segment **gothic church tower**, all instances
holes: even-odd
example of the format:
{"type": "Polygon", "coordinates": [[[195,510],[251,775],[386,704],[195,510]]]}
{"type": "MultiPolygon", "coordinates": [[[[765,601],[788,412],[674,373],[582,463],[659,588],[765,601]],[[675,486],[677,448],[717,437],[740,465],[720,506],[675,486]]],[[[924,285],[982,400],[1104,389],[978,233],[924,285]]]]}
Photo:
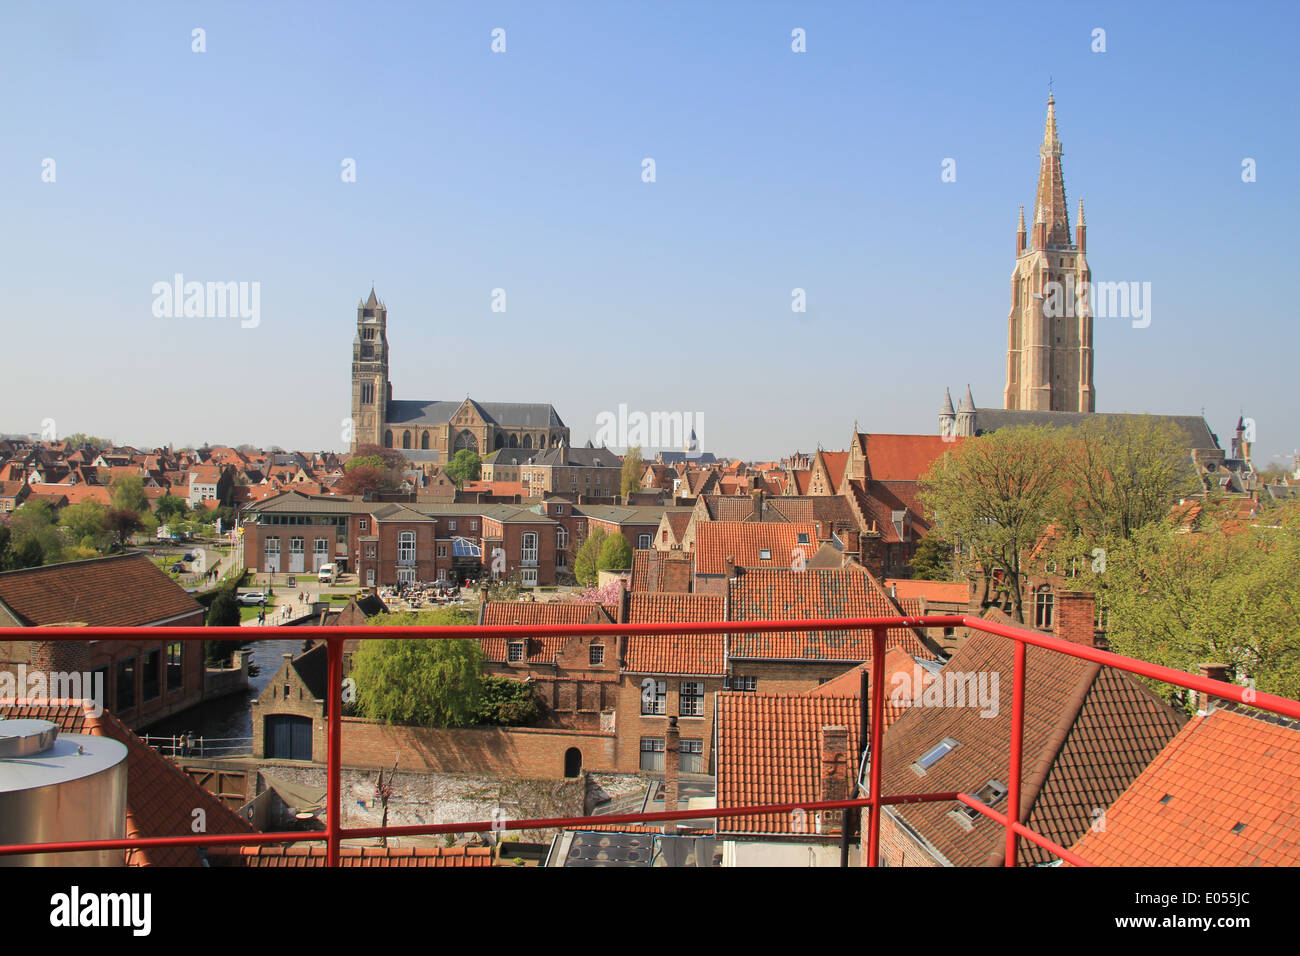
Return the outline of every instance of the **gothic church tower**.
{"type": "Polygon", "coordinates": [[[389,378],[388,344],[386,337],[386,308],[378,299],[372,286],[369,298],[357,306],[357,330],[353,346],[352,377],[352,434],[350,450],[354,452],[361,443],[381,445],[388,405],[391,400],[392,388],[389,378]]]}
{"type": "Polygon", "coordinates": [[[1027,234],[1023,206],[1020,212],[1016,246],[1016,263],[1012,274],[1004,409],[1095,412],[1095,389],[1093,383],[1093,319],[1087,295],[1091,276],[1086,260],[1086,229],[1081,200],[1078,221],[1072,243],[1061,161],[1062,151],[1057,132],[1054,97],[1049,93],[1045,133],[1040,150],[1040,165],[1032,234],[1027,234]]]}

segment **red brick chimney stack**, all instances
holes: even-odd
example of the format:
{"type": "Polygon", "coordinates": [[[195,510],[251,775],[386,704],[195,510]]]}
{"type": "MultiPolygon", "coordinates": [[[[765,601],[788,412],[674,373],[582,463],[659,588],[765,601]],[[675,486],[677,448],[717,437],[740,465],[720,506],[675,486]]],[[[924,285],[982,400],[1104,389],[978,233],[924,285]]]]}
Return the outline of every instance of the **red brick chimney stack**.
{"type": "Polygon", "coordinates": [[[736,576],[736,564],[734,556],[727,556],[725,564],[727,580],[733,580],[736,576]]]}
{"type": "MultiPolygon", "coordinates": [[[[664,808],[666,812],[677,811],[679,802],[680,736],[677,716],[671,716],[665,734],[664,808]]],[[[667,836],[676,833],[676,825],[670,821],[665,823],[664,832],[667,836]]]]}
{"type": "MultiPolygon", "coordinates": [[[[1229,682],[1228,665],[1216,663],[1203,663],[1198,666],[1202,676],[1208,679],[1220,681],[1229,682]]],[[[1210,713],[1214,706],[1211,701],[1216,699],[1205,693],[1198,693],[1198,715],[1206,715],[1210,713]]]]}
{"type": "Polygon", "coordinates": [[[1054,631],[1058,637],[1091,647],[1095,646],[1095,597],[1092,592],[1060,590],[1055,593],[1054,631]]]}
{"type": "MultiPolygon", "coordinates": [[[[843,726],[823,726],[820,732],[820,782],[818,800],[823,801],[847,800],[850,796],[848,729],[843,726]]],[[[834,834],[840,831],[844,814],[842,810],[824,810],[820,812],[822,822],[821,834],[834,834]]]]}

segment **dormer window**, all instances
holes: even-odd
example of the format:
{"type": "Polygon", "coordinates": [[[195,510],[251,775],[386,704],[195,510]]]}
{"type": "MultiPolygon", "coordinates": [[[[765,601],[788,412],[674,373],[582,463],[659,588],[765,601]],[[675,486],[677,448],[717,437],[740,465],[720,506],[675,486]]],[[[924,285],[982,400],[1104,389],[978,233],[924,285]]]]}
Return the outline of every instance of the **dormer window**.
{"type": "Polygon", "coordinates": [[[510,641],[508,647],[508,662],[521,662],[524,658],[524,641],[510,641]]]}

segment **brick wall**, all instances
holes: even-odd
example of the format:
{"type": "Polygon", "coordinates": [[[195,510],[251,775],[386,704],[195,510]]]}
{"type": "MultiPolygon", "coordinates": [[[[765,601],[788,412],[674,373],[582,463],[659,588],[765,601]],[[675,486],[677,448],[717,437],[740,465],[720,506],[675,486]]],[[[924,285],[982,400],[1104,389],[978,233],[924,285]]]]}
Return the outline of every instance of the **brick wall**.
{"type": "Polygon", "coordinates": [[[572,747],[581,752],[581,769],[608,771],[616,770],[616,742],[613,734],[559,729],[482,727],[442,729],[393,726],[356,718],[343,718],[342,757],[345,767],[391,768],[395,756],[401,769],[418,769],[451,773],[477,773],[534,779],[555,778],[564,776],[566,754],[572,747]]]}
{"type": "Polygon", "coordinates": [[[701,740],[703,745],[703,765],[706,772],[713,764],[714,704],[717,692],[723,689],[722,677],[712,678],[623,674],[619,683],[616,713],[617,745],[617,769],[626,773],[640,769],[641,737],[665,738],[669,716],[678,716],[679,736],[685,740],[701,740]],[[642,715],[642,681],[647,679],[662,680],[666,685],[665,713],[661,715],[642,715]],[[702,717],[681,716],[681,684],[685,681],[702,683],[704,692],[702,717]]]}
{"type": "Polygon", "coordinates": [[[763,693],[801,694],[818,688],[823,678],[828,680],[840,676],[856,666],[853,662],[795,661],[762,662],[733,659],[731,663],[733,676],[751,676],[757,678],[756,692],[763,693]]]}
{"type": "MultiPolygon", "coordinates": [[[[886,811],[881,814],[880,824],[879,861],[882,866],[895,867],[937,867],[941,865],[936,859],[926,852],[910,833],[903,827],[886,811]]],[[[862,821],[861,859],[865,866],[867,858],[869,836],[868,821],[869,817],[868,808],[863,808],[862,821]]]]}

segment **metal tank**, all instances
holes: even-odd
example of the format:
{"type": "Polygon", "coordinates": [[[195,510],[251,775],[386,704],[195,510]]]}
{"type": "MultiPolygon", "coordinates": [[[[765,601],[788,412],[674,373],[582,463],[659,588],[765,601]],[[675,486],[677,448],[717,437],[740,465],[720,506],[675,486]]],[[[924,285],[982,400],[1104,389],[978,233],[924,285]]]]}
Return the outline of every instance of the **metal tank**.
{"type": "MultiPolygon", "coordinates": [[[[127,747],[109,737],[60,733],[56,725],[46,720],[0,719],[0,845],[124,838],[127,801],[127,747]]],[[[124,866],[125,855],[120,850],[0,856],[0,866],[124,866]]]]}

